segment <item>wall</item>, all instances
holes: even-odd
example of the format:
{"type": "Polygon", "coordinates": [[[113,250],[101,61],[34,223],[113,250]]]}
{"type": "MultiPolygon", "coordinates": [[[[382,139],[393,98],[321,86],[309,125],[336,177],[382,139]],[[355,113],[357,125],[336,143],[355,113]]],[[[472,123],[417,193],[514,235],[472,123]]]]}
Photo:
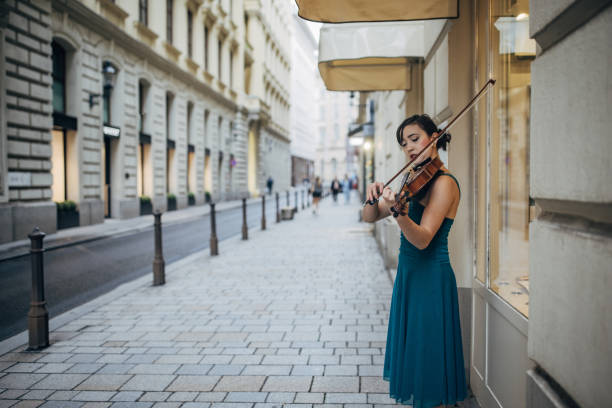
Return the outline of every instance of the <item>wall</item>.
{"type": "Polygon", "coordinates": [[[52,125],[51,84],[51,50],[50,3],[42,1],[30,2],[18,0],[0,5],[4,10],[5,20],[1,23],[2,57],[0,64],[0,76],[3,81],[1,101],[2,121],[0,128],[0,172],[1,182],[0,203],[8,203],[0,207],[0,224],[3,225],[0,242],[26,238],[36,224],[48,234],[56,231],[56,206],[51,200],[51,151],[49,143],[51,139],[50,129],[52,125]]]}
{"type": "Polygon", "coordinates": [[[532,274],[528,347],[528,354],[553,381],[542,380],[543,386],[531,379],[530,401],[538,401],[537,395],[546,395],[547,402],[551,407],[555,398],[566,401],[571,398],[582,407],[596,407],[608,405],[612,399],[609,381],[612,376],[612,302],[609,295],[612,291],[612,277],[609,263],[612,258],[612,238],[610,225],[612,221],[612,192],[607,186],[612,152],[612,140],[609,135],[612,124],[610,66],[612,58],[612,9],[609,2],[600,2],[597,9],[595,2],[565,1],[561,4],[555,1],[538,0],[531,3],[530,29],[540,48],[532,69],[533,75],[531,137],[531,196],[540,208],[542,214],[530,226],[530,269],[532,274]],[[546,393],[546,386],[551,385],[553,392],[546,393]]]}

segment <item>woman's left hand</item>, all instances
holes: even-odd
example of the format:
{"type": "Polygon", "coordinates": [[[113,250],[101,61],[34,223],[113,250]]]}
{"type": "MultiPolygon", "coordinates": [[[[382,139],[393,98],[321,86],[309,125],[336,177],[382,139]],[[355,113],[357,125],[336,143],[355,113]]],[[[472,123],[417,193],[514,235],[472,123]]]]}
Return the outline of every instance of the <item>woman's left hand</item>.
{"type": "Polygon", "coordinates": [[[395,203],[396,195],[391,188],[388,187],[384,188],[384,189],[381,197],[383,205],[388,209],[390,209],[395,203]]]}

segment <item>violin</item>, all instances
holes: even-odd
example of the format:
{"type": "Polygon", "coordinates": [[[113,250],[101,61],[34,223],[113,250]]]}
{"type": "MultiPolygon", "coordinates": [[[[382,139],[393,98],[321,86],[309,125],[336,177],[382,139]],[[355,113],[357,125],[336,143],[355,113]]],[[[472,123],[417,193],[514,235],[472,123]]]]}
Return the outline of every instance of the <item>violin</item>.
{"type": "MultiPolygon", "coordinates": [[[[447,126],[434,137],[432,137],[429,143],[411,160],[390,179],[385,183],[383,188],[387,187],[395,178],[407,169],[401,184],[400,192],[396,195],[396,200],[394,204],[390,209],[394,217],[407,214],[407,208],[410,200],[422,191],[434,178],[443,165],[442,161],[437,157],[433,158],[429,158],[417,164],[413,164],[423,153],[449,131],[453,124],[458,120],[490,89],[489,86],[493,87],[496,81],[491,78],[462,110],[449,122],[447,126]]],[[[377,204],[378,199],[366,201],[363,206],[367,204],[372,205],[377,204]]]]}

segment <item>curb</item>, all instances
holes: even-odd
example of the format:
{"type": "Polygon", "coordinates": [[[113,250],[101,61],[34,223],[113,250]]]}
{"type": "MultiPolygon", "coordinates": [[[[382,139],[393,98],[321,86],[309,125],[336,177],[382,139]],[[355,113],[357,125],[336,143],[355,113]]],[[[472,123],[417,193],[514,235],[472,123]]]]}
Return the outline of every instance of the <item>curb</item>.
{"type": "MultiPolygon", "coordinates": [[[[96,241],[109,238],[120,237],[145,231],[153,228],[153,222],[149,223],[151,224],[135,226],[131,228],[126,228],[104,233],[97,235],[94,233],[72,240],[54,245],[53,242],[44,248],[46,252],[67,247],[96,241]]],[[[5,251],[4,255],[0,250],[0,262],[19,258],[29,256],[29,240],[21,240],[25,242],[21,248],[23,250],[14,254],[9,250],[5,251]]],[[[198,219],[210,214],[209,205],[203,212],[196,215],[181,217],[175,220],[165,221],[163,225],[173,225],[181,223],[188,222],[198,219]]],[[[218,213],[241,207],[241,202],[235,202],[215,211],[218,213]]],[[[262,198],[252,198],[247,200],[247,205],[260,202],[262,198]]],[[[56,241],[61,241],[63,238],[56,238],[56,241]]],[[[162,213],[167,214],[168,212],[162,213]]]]}
{"type": "MultiPolygon", "coordinates": [[[[122,284],[114,289],[68,311],[56,317],[49,319],[49,337],[52,338],[52,332],[72,321],[90,312],[96,308],[105,305],[122,296],[142,288],[152,285],[152,275],[148,274],[126,283],[122,284]]],[[[29,343],[28,330],[24,331],[0,342],[0,356],[10,352],[20,352],[23,347],[29,343]]],[[[165,270],[166,274],[171,273],[180,274],[181,268],[187,264],[204,255],[206,260],[211,259],[208,248],[189,255],[179,260],[166,265],[165,270]]],[[[220,250],[233,241],[242,241],[240,232],[235,235],[227,238],[219,242],[220,250]]],[[[258,227],[253,227],[248,229],[250,239],[258,233],[263,231],[258,227]]],[[[51,340],[49,345],[52,346],[51,340]]],[[[265,231],[269,231],[268,227],[265,231]]]]}

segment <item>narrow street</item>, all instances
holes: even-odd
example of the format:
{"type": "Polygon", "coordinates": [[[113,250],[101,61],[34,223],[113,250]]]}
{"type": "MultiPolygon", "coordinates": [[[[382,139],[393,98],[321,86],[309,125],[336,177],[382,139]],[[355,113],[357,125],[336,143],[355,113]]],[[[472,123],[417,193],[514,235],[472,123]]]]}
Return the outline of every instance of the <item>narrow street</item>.
{"type": "MultiPolygon", "coordinates": [[[[121,284],[150,273],[154,254],[153,217],[150,216],[150,228],[124,233],[102,239],[46,251],[45,255],[45,290],[50,318],[54,317],[95,297],[103,294],[121,284]]],[[[0,286],[2,290],[0,298],[0,341],[27,329],[27,314],[30,300],[31,280],[30,256],[24,256],[0,262],[0,286]]],[[[210,216],[207,214],[199,217],[166,224],[162,215],[163,230],[162,234],[164,255],[167,264],[198,251],[209,248],[210,240],[210,216]]],[[[240,233],[242,225],[242,211],[240,207],[217,212],[217,238],[222,240],[240,233]]],[[[261,226],[261,203],[252,203],[247,206],[247,220],[250,228],[261,226]]],[[[268,224],[275,222],[275,209],[273,201],[268,201],[266,207],[266,216],[268,224]]],[[[281,207],[286,202],[283,196],[281,207]]]]}

